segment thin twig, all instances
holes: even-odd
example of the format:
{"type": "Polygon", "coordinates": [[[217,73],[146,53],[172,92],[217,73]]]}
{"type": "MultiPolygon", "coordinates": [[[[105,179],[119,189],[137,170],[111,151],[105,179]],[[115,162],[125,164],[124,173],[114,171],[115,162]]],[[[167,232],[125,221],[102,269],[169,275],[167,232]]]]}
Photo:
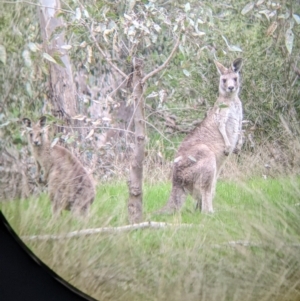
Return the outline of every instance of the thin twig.
{"type": "Polygon", "coordinates": [[[156,114],[165,120],[167,127],[171,128],[176,131],[180,133],[186,133],[184,134],[190,133],[191,129],[183,129],[176,125],[175,122],[172,125],[170,119],[172,119],[171,117],[164,113],[163,114],[163,110],[153,110],[150,105],[146,105],[146,108],[153,111],[153,112],[148,115],[146,119],[148,119],[150,115],[156,114]]]}
{"type": "Polygon", "coordinates": [[[110,65],[114,70],[115,70],[122,76],[126,79],[129,77],[113,63],[111,59],[104,51],[100,46],[96,39],[96,38],[93,32],[93,22],[90,30],[86,24],[87,27],[90,31],[91,35],[92,38],[97,48],[104,58],[110,65]]]}
{"type": "Polygon", "coordinates": [[[158,132],[161,136],[161,137],[167,141],[174,147],[174,143],[170,140],[160,131],[152,124],[148,122],[145,120],[143,121],[150,126],[158,132]]]}
{"type": "Polygon", "coordinates": [[[178,37],[178,38],[169,56],[165,62],[160,66],[143,77],[142,82],[143,85],[148,79],[156,74],[165,68],[166,68],[170,61],[174,55],[180,43],[181,33],[180,31],[178,37]]]}
{"type": "Polygon", "coordinates": [[[126,129],[111,127],[107,127],[103,126],[99,127],[98,126],[94,127],[90,126],[69,126],[53,124],[54,126],[63,128],[76,129],[92,129],[90,128],[99,129],[105,129],[118,131],[122,132],[126,132],[132,134],[134,134],[134,132],[126,129]]]}
{"type": "Polygon", "coordinates": [[[124,83],[128,80],[128,78],[132,73],[129,73],[127,77],[127,78],[124,79],[120,84],[119,86],[109,93],[108,94],[108,95],[113,96],[115,92],[119,90],[124,83]]]}

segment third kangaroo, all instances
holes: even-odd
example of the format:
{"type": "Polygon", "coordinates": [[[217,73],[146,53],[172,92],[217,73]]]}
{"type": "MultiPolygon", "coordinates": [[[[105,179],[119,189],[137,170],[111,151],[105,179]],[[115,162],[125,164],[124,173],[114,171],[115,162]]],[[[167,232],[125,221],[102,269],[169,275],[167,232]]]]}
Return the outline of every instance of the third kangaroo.
{"type": "Polygon", "coordinates": [[[227,157],[232,153],[238,153],[242,145],[242,120],[243,116],[242,104],[239,98],[240,80],[239,72],[242,66],[242,58],[237,58],[228,69],[215,60],[215,64],[220,76],[219,87],[219,95],[213,107],[207,114],[203,121],[192,131],[185,138],[179,148],[174,160],[172,180],[172,189],[171,194],[167,203],[159,212],[173,212],[179,209],[183,204],[188,193],[190,193],[197,202],[197,207],[204,212],[213,212],[213,198],[215,191],[216,182],[221,168],[227,157]]]}

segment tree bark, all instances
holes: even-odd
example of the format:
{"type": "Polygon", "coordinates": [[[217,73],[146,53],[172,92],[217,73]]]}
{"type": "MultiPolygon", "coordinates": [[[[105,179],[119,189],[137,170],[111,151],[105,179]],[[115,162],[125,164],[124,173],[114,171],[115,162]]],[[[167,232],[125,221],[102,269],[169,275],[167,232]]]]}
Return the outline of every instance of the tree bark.
{"type": "Polygon", "coordinates": [[[43,40],[44,51],[51,56],[59,55],[64,67],[49,61],[50,68],[49,81],[49,88],[52,107],[52,114],[57,117],[61,118],[68,123],[70,123],[70,118],[76,114],[76,107],[75,88],[72,71],[71,63],[68,54],[62,51],[66,51],[61,48],[65,43],[63,32],[55,34],[55,30],[59,27],[65,26],[62,18],[57,18],[56,14],[60,7],[60,0],[40,0],[41,6],[39,10],[40,23],[43,40]]]}
{"type": "Polygon", "coordinates": [[[133,62],[133,88],[134,110],[135,141],[135,146],[131,163],[128,184],[129,191],[128,212],[129,223],[138,223],[142,221],[143,211],[142,201],[143,195],[142,187],[143,179],[143,169],[145,137],[144,107],[143,88],[142,80],[143,76],[143,60],[134,57],[133,62]]]}

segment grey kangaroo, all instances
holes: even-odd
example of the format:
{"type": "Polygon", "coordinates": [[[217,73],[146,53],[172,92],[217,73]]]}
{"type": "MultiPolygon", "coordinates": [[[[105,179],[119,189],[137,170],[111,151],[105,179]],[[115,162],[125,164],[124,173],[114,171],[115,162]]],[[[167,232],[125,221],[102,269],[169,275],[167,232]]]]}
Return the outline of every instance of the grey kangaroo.
{"type": "Polygon", "coordinates": [[[48,185],[48,191],[52,205],[52,210],[54,215],[59,214],[63,209],[70,210],[76,214],[86,215],[89,208],[95,197],[95,189],[93,180],[79,161],[71,152],[61,146],[55,145],[52,147],[48,138],[48,126],[46,126],[46,117],[44,116],[39,119],[37,123],[33,124],[30,119],[24,117],[23,122],[27,128],[29,142],[31,146],[32,152],[37,164],[37,175],[40,180],[41,170],[43,174],[43,182],[48,185]]]}
{"type": "Polygon", "coordinates": [[[239,152],[242,146],[242,104],[238,96],[240,84],[239,77],[239,72],[242,66],[242,59],[238,58],[232,62],[230,69],[225,67],[215,60],[215,64],[220,75],[219,88],[219,96],[213,107],[207,114],[203,121],[191,132],[185,138],[179,148],[175,158],[173,167],[172,186],[171,194],[167,203],[158,213],[164,213],[173,212],[180,209],[188,193],[190,193],[197,202],[197,207],[204,212],[213,212],[213,198],[215,191],[216,181],[222,166],[229,154],[239,152]]]}

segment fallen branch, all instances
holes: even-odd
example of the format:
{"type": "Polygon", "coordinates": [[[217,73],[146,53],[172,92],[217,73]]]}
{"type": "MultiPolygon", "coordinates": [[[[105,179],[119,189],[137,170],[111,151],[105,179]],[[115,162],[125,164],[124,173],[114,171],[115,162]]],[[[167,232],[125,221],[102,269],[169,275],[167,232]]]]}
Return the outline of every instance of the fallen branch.
{"type": "MultiPolygon", "coordinates": [[[[201,227],[201,225],[187,224],[174,224],[163,222],[147,221],[149,222],[145,222],[128,225],[116,227],[106,227],[91,229],[87,229],[70,232],[65,234],[55,235],[42,235],[22,236],[21,238],[24,240],[59,240],[69,238],[73,238],[83,236],[87,236],[95,234],[106,233],[118,233],[135,230],[152,228],[157,229],[161,229],[170,227],[177,228],[184,228],[201,227]]],[[[270,247],[270,244],[263,243],[259,242],[253,242],[241,240],[235,241],[230,241],[218,244],[208,244],[207,247],[215,248],[234,247],[242,246],[243,247],[257,247],[261,248],[266,247],[270,247]]],[[[292,244],[283,244],[284,247],[300,248],[300,243],[294,243],[292,244]]]]}
{"type": "MultiPolygon", "coordinates": [[[[87,236],[95,234],[106,233],[117,233],[142,229],[152,228],[159,229],[171,227],[179,228],[186,227],[193,227],[201,225],[185,224],[172,224],[163,222],[159,222],[149,221],[150,222],[145,222],[123,226],[115,227],[105,227],[93,229],[87,229],[75,231],[69,233],[58,235],[42,235],[24,236],[20,237],[24,240],[59,240],[69,238],[73,238],[83,236],[87,236]]],[[[207,247],[213,248],[236,247],[240,246],[243,247],[260,247],[258,248],[270,247],[270,244],[246,241],[240,240],[235,241],[230,241],[218,244],[208,244],[207,247]]],[[[300,243],[295,243],[293,244],[283,244],[284,247],[300,248],[300,243]]]]}
{"type": "Polygon", "coordinates": [[[61,239],[77,237],[81,236],[85,236],[102,233],[114,233],[130,231],[141,229],[150,228],[156,228],[179,227],[177,228],[186,227],[191,227],[196,226],[191,224],[172,224],[163,222],[159,222],[149,221],[150,222],[145,222],[128,225],[116,227],[106,227],[91,229],[87,229],[75,231],[69,233],[57,235],[42,235],[24,236],[20,237],[24,240],[57,240],[61,239]]]}

